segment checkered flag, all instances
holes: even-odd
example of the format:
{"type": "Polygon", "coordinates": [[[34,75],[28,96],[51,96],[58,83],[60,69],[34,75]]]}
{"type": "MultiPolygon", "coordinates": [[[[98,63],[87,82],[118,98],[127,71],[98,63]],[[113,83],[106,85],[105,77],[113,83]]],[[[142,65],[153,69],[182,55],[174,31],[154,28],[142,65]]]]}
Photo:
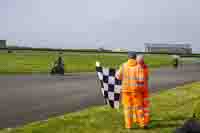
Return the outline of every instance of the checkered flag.
{"type": "Polygon", "coordinates": [[[96,69],[97,75],[101,85],[101,90],[105,100],[106,104],[108,104],[113,108],[119,108],[120,98],[121,84],[121,80],[116,79],[115,75],[116,71],[115,69],[111,68],[107,68],[101,67],[99,62],[96,62],[96,69]]]}

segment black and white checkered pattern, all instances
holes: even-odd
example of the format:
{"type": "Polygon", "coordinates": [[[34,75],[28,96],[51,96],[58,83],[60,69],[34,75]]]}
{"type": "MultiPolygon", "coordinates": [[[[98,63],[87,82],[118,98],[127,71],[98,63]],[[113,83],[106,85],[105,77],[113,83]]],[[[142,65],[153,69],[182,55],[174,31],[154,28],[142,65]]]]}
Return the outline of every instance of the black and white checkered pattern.
{"type": "Polygon", "coordinates": [[[106,102],[106,104],[108,104],[113,108],[119,108],[120,98],[121,85],[121,81],[117,79],[116,78],[115,76],[116,70],[111,68],[106,68],[102,67],[99,65],[97,65],[96,68],[97,73],[98,77],[98,78],[100,81],[101,86],[101,90],[106,102]]]}

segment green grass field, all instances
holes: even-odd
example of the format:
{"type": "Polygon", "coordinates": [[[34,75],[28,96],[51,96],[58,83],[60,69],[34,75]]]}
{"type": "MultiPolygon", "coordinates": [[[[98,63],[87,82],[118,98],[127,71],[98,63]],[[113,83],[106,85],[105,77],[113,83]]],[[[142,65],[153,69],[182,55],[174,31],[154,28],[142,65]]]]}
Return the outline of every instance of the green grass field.
{"type": "Polygon", "coordinates": [[[124,125],[122,109],[118,110],[112,109],[107,106],[101,106],[93,107],[83,110],[79,112],[70,113],[63,116],[60,116],[55,118],[51,118],[45,121],[36,122],[25,126],[20,128],[10,129],[5,129],[0,131],[0,133],[114,133],[112,132],[119,133],[126,133],[130,132],[135,133],[171,133],[175,128],[180,126],[186,120],[192,116],[193,107],[196,102],[200,102],[200,82],[179,87],[151,94],[151,118],[152,120],[149,126],[151,128],[147,130],[140,129],[136,126],[130,131],[124,130],[124,125]]]}
{"type": "MultiPolygon", "coordinates": [[[[53,63],[57,58],[59,54],[58,52],[52,52],[30,51],[19,51],[8,54],[7,51],[0,51],[0,73],[45,73],[49,72],[51,68],[53,63]]],[[[96,61],[100,61],[104,66],[107,66],[116,68],[125,61],[127,60],[127,56],[124,54],[111,54],[101,53],[103,54],[97,53],[78,53],[66,52],[62,54],[65,62],[65,68],[66,72],[91,72],[95,71],[95,63],[96,61]]],[[[163,66],[170,65],[172,60],[171,56],[165,55],[146,55],[145,58],[146,63],[151,67],[158,67],[163,66]]]]}

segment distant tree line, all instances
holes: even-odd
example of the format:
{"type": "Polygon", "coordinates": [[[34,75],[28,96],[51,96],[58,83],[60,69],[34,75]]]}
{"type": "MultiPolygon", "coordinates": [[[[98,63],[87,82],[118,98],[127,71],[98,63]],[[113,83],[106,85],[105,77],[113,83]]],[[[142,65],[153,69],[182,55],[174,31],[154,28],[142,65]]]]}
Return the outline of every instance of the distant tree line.
{"type": "MultiPolygon", "coordinates": [[[[11,53],[13,52],[11,51],[20,50],[35,51],[47,51],[62,52],[77,52],[88,53],[86,52],[91,53],[116,53],[127,54],[127,52],[113,52],[112,50],[102,49],[104,48],[94,49],[63,49],[47,48],[35,48],[23,46],[8,46],[5,48],[0,48],[0,50],[8,50],[10,54],[11,53]]],[[[159,54],[174,55],[179,55],[185,57],[200,57],[200,54],[199,53],[193,54],[181,54],[173,53],[157,52],[136,52],[139,54],[159,54]]]]}

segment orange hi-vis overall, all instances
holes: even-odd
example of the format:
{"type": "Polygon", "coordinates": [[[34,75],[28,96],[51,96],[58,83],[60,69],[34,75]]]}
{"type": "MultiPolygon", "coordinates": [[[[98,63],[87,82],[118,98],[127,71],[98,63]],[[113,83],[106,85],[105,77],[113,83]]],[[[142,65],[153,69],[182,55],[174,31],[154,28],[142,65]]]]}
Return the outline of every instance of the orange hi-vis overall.
{"type": "Polygon", "coordinates": [[[146,80],[147,79],[148,71],[148,69],[145,70],[141,65],[136,65],[136,61],[132,59],[130,59],[129,58],[128,63],[124,63],[118,73],[118,78],[122,80],[122,103],[124,107],[125,127],[127,128],[131,128],[133,123],[138,123],[140,127],[143,127],[147,125],[149,121],[149,113],[148,109],[144,109],[149,106],[149,102],[145,102],[144,98],[148,98],[148,91],[146,87],[148,87],[148,84],[146,80]],[[147,74],[144,73],[146,73],[147,71],[147,74]]]}
{"type": "Polygon", "coordinates": [[[145,84],[144,85],[144,86],[140,88],[143,90],[143,103],[144,119],[144,124],[147,125],[149,124],[150,119],[149,100],[148,84],[149,75],[148,66],[144,64],[140,65],[142,64],[138,64],[136,67],[136,76],[138,79],[139,83],[145,84]]]}

